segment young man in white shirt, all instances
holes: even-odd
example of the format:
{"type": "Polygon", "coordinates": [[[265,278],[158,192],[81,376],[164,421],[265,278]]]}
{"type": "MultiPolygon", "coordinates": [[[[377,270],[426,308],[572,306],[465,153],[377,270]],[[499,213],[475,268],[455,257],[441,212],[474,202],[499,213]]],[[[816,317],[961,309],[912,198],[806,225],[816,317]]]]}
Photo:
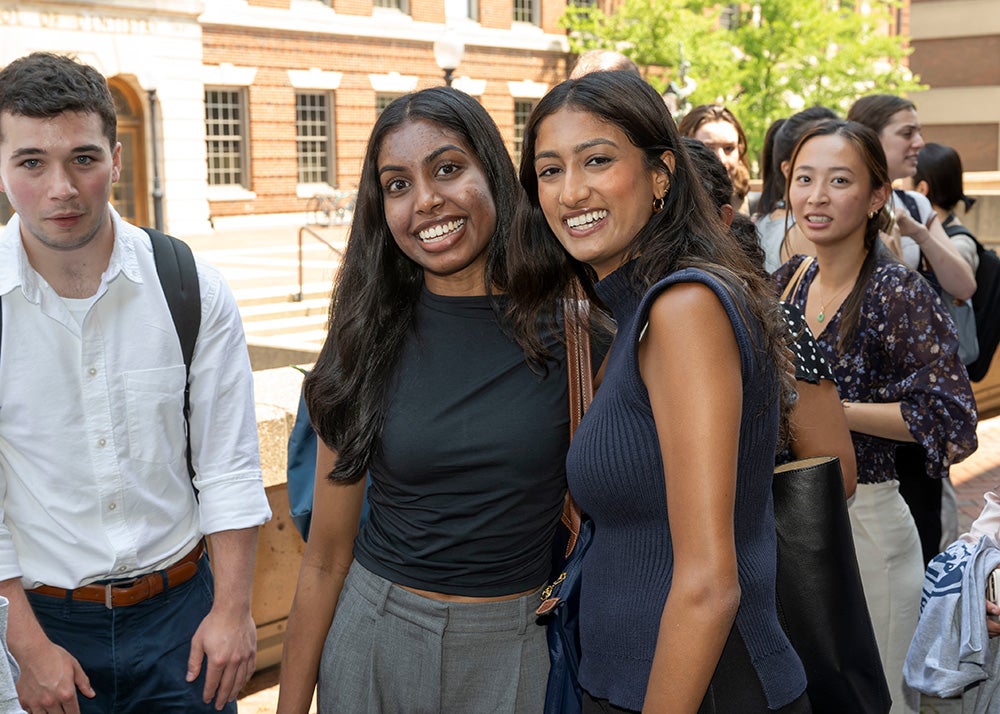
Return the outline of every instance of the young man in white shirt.
{"type": "Polygon", "coordinates": [[[121,144],[117,142],[114,105],[104,78],[95,69],[59,55],[36,52],[0,69],[0,187],[17,213],[0,236],[0,301],[3,311],[0,384],[0,594],[10,599],[8,643],[21,668],[17,695],[30,712],[158,712],[235,711],[235,697],[254,671],[256,632],[250,609],[257,530],[270,516],[260,472],[250,368],[236,303],[217,271],[198,263],[202,321],[190,369],[190,440],[195,478],[188,473],[183,409],[186,372],[178,338],[157,274],[148,234],[122,220],[108,202],[121,170],[121,144]],[[211,571],[202,544],[206,534],[212,550],[211,571]]]}

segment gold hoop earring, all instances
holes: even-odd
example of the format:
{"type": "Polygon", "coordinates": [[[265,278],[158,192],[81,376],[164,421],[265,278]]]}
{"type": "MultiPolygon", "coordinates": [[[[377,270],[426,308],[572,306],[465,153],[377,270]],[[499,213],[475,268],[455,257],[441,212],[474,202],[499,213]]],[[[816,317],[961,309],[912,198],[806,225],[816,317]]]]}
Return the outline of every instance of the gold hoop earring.
{"type": "Polygon", "coordinates": [[[870,221],[875,215],[875,211],[871,211],[867,214],[867,217],[870,221]]]}
{"type": "Polygon", "coordinates": [[[658,197],[653,200],[652,205],[652,210],[654,214],[659,212],[663,209],[665,204],[664,197],[658,197]]]}

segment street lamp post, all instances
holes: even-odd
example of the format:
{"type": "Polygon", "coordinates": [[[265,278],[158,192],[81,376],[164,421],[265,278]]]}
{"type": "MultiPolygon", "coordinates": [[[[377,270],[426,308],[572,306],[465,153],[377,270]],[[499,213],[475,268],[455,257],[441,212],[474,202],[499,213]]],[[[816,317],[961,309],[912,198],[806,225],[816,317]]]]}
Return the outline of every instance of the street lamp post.
{"type": "Polygon", "coordinates": [[[447,28],[441,36],[434,42],[433,49],[436,63],[444,73],[444,79],[446,86],[451,86],[455,69],[459,66],[464,52],[464,43],[452,28],[447,28]]]}

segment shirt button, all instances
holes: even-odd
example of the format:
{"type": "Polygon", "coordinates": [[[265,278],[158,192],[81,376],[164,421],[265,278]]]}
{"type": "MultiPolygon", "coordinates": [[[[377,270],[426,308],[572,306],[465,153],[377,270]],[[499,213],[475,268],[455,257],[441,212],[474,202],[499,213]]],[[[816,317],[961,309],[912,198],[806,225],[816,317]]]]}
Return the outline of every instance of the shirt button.
{"type": "Polygon", "coordinates": [[[111,502],[108,507],[108,508],[110,511],[114,511],[117,507],[116,503],[115,502],[111,502]]]}
{"type": "Polygon", "coordinates": [[[106,446],[106,439],[102,438],[98,440],[98,446],[102,448],[106,446]]]}
{"type": "Polygon", "coordinates": [[[121,566],[118,568],[118,572],[126,572],[127,568],[126,566],[121,566]]]}
{"type": "Polygon", "coordinates": [[[97,372],[96,368],[92,367],[88,369],[88,373],[91,377],[96,376],[97,372]]]}

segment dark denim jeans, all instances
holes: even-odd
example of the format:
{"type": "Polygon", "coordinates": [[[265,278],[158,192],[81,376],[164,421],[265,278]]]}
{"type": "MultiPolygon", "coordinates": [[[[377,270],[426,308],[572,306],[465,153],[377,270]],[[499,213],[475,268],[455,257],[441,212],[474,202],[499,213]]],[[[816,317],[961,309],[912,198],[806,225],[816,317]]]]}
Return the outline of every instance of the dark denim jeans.
{"type": "MultiPolygon", "coordinates": [[[[193,684],[185,681],[191,638],[211,607],[213,599],[213,582],[207,557],[202,557],[196,576],[189,581],[136,605],[108,610],[103,604],[75,601],[28,593],[28,597],[43,628],[52,641],[63,647],[78,659],[96,692],[94,700],[78,695],[81,714],[141,714],[215,712],[215,707],[202,701],[207,660],[203,661],[199,678],[193,684]]],[[[236,704],[232,701],[223,711],[236,714],[236,704]]]]}

